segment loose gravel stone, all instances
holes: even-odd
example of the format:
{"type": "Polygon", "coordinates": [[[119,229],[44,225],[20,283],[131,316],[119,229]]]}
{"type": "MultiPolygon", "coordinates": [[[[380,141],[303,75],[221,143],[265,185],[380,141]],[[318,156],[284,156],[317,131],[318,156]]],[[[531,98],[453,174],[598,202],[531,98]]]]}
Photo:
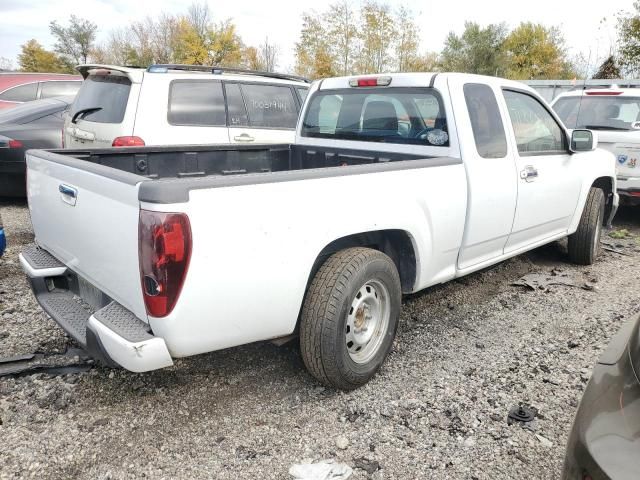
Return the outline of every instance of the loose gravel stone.
{"type": "MultiPolygon", "coordinates": [[[[53,377],[38,373],[18,378],[0,378],[0,478],[77,479],[286,479],[291,465],[331,459],[354,468],[352,479],[406,479],[410,478],[500,480],[519,478],[548,479],[560,477],[567,435],[593,365],[619,327],[640,310],[636,286],[640,260],[640,244],[633,237],[615,241],[628,256],[606,251],[596,264],[585,268],[567,263],[564,243],[555,243],[464,278],[404,298],[397,340],[379,374],[365,387],[346,393],[320,387],[305,371],[296,342],[280,347],[263,342],[178,360],[172,368],[141,374],[96,367],[85,373],[53,377]],[[554,284],[545,290],[528,290],[511,284],[530,273],[569,277],[598,286],[598,291],[554,284]],[[506,424],[509,408],[521,404],[537,408],[536,419],[525,427],[506,424]]],[[[18,252],[33,239],[25,202],[3,202],[0,207],[9,241],[7,253],[0,260],[0,356],[39,352],[62,352],[73,343],[39,308],[19,267],[18,252]]],[[[639,237],[640,222],[637,210],[622,208],[615,225],[639,237]]]]}

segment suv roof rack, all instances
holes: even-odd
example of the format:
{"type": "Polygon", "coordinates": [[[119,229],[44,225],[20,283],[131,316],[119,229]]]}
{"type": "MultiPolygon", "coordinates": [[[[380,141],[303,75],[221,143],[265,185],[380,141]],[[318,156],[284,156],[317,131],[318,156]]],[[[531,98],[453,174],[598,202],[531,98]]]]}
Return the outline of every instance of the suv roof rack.
{"type": "Polygon", "coordinates": [[[172,70],[206,72],[213,74],[218,74],[229,73],[251,75],[261,76],[265,77],[278,79],[299,81],[307,83],[312,83],[309,79],[299,76],[287,74],[229,67],[210,66],[202,65],[168,64],[154,64],[147,68],[147,72],[164,73],[170,70],[172,70]]]}

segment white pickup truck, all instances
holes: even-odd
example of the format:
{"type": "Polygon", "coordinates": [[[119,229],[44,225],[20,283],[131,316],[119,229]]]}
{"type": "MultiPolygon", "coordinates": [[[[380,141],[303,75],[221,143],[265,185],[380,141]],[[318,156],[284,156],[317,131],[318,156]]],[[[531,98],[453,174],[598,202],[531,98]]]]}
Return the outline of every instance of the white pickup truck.
{"type": "Polygon", "coordinates": [[[28,199],[37,244],[25,249],[19,258],[42,308],[97,359],[138,372],[172,366],[172,359],[299,333],[302,357],[310,372],[324,384],[343,389],[359,387],[374,375],[390,350],[398,324],[402,295],[459,277],[568,235],[568,257],[581,264],[591,264],[598,254],[600,233],[618,208],[614,155],[596,148],[596,140],[589,130],[566,131],[552,110],[530,88],[508,80],[470,75],[420,73],[324,79],[313,84],[302,111],[293,145],[147,147],[94,150],[28,151],[28,199]]]}

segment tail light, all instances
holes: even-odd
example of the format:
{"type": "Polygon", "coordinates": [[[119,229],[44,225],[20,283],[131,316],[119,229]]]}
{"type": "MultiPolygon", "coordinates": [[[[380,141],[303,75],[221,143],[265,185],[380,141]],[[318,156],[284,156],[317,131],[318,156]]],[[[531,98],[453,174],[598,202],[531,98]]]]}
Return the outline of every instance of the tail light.
{"type": "Polygon", "coordinates": [[[172,311],[179,297],[187,272],[190,259],[192,243],[190,224],[187,215],[182,213],[166,213],[141,210],[139,222],[139,252],[140,272],[144,299],[147,312],[152,317],[165,317],[172,311]]]}
{"type": "Polygon", "coordinates": [[[145,143],[143,139],[137,136],[121,136],[115,138],[112,143],[112,147],[128,147],[145,146],[145,143]]]}
{"type": "Polygon", "coordinates": [[[23,143],[18,140],[10,139],[6,139],[8,140],[0,140],[0,148],[10,148],[8,149],[17,148],[22,148],[24,147],[23,143]]]}
{"type": "Polygon", "coordinates": [[[392,78],[388,76],[380,76],[382,77],[360,78],[353,78],[349,80],[349,85],[352,87],[367,87],[386,86],[390,85],[392,78]]]}

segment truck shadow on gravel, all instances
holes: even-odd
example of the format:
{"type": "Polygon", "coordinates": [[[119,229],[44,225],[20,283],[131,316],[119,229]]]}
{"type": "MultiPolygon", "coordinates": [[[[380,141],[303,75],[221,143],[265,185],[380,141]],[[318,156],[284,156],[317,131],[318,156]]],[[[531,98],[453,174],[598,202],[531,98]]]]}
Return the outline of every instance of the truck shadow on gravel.
{"type": "MultiPolygon", "coordinates": [[[[97,367],[95,382],[108,387],[103,390],[101,402],[111,403],[142,395],[155,395],[159,390],[171,395],[198,387],[211,405],[258,393],[267,402],[276,402],[295,393],[310,393],[318,389],[319,385],[306,371],[300,355],[297,338],[280,347],[268,342],[261,342],[176,360],[175,365],[167,369],[140,374],[97,367]],[[106,382],[110,374],[113,378],[106,382]]],[[[421,292],[404,297],[397,343],[401,342],[410,349],[412,342],[421,342],[407,334],[418,326],[428,325],[430,329],[429,335],[435,335],[453,325],[460,329],[476,330],[477,324],[465,324],[466,311],[474,308],[511,289],[516,297],[521,289],[510,285],[527,273],[553,266],[559,268],[580,268],[569,264],[566,258],[566,246],[560,241],[446,284],[438,285],[421,292]]],[[[341,394],[328,389],[322,392],[325,397],[341,394]]],[[[378,376],[372,382],[385,382],[378,376]]]]}

